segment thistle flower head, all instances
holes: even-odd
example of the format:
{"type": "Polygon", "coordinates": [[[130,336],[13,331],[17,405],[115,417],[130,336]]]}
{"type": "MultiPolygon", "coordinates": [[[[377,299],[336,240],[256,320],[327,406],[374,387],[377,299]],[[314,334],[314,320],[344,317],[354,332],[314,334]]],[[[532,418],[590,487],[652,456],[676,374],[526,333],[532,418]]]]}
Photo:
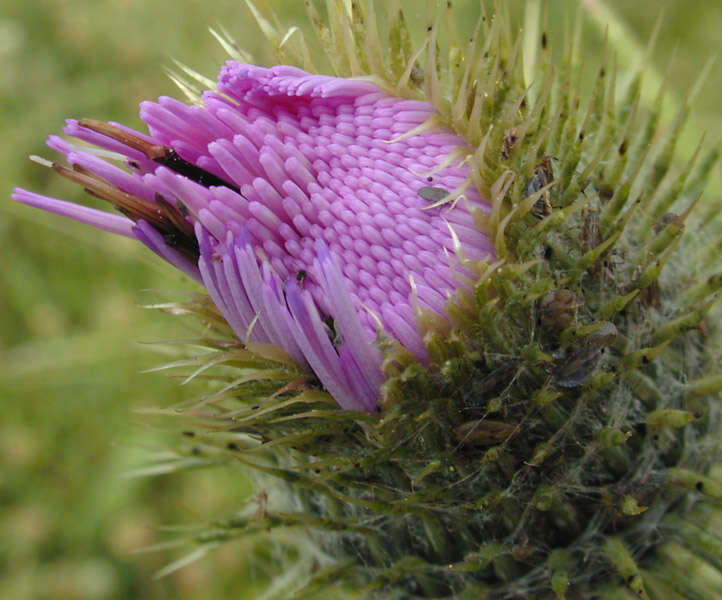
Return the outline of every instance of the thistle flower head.
{"type": "Polygon", "coordinates": [[[324,18],[307,2],[312,24],[336,77],[313,74],[312,54],[296,28],[282,35],[250,5],[263,31],[289,66],[253,67],[239,52],[222,70],[217,86],[203,93],[178,79],[196,103],[190,106],[168,98],[140,106],[149,135],[94,120],[69,121],[65,133],[102,149],[96,155],[53,136],[49,142],[73,167],[50,166],[120,209],[120,217],[17,190],[15,198],[139,240],[203,284],[234,335],[233,352],[216,343],[202,369],[220,366],[240,374],[228,385],[225,370],[215,393],[197,403],[193,453],[245,464],[288,485],[276,487],[253,509],[219,521],[192,541],[208,545],[262,528],[279,546],[292,545],[295,571],[284,564],[286,598],[299,589],[329,597],[460,598],[552,600],[599,598],[712,598],[722,583],[720,544],[703,530],[720,519],[719,430],[719,322],[706,318],[722,288],[718,272],[719,230],[707,249],[683,232],[693,208],[711,222],[717,209],[696,202],[719,151],[678,167],[674,150],[688,107],[667,127],[659,125],[658,108],[641,102],[639,73],[618,101],[613,65],[603,59],[587,101],[575,89],[583,68],[570,44],[559,71],[553,64],[547,35],[531,29],[533,85],[525,78],[521,38],[513,35],[501,1],[494,20],[482,16],[467,42],[459,42],[450,1],[430,11],[422,47],[414,50],[397,1],[378,19],[374,1],[327,2],[324,18]],[[381,416],[330,408],[316,381],[299,384],[277,353],[267,362],[256,341],[280,346],[345,408],[381,409],[381,416]],[[705,578],[688,582],[691,563],[705,578]],[[274,538],[277,526],[300,533],[274,538]]]}
{"type": "Polygon", "coordinates": [[[141,104],[141,118],[147,123],[150,135],[95,121],[69,121],[64,133],[109,151],[125,165],[125,169],[53,136],[48,145],[63,154],[73,170],[55,165],[56,169],[120,208],[124,220],[18,190],[14,198],[134,237],[204,283],[219,310],[240,338],[279,344],[300,365],[307,365],[344,408],[374,409],[382,381],[381,354],[374,340],[384,331],[422,360],[427,356],[416,318],[423,309],[444,318],[446,301],[475,278],[473,264],[494,255],[493,246],[475,225],[474,216],[488,212],[489,206],[470,182],[469,169],[462,160],[472,151],[460,136],[430,123],[436,111],[428,102],[391,97],[371,82],[309,74],[295,67],[281,66],[268,69],[229,61],[220,72],[217,89],[203,93],[201,104],[189,106],[170,97],[141,104]]]}

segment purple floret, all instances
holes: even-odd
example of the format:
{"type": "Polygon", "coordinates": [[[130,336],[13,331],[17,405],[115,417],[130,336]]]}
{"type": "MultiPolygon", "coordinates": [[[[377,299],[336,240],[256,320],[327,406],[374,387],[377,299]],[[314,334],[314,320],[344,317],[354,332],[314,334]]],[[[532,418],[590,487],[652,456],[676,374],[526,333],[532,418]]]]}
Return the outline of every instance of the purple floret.
{"type": "Polygon", "coordinates": [[[376,344],[379,326],[423,361],[427,355],[416,321],[419,307],[444,317],[446,302],[472,273],[463,262],[493,258],[492,242],[475,226],[474,211],[489,212],[489,205],[469,183],[468,166],[447,159],[452,153],[471,152],[462,138],[436,126],[403,138],[434,115],[434,108],[426,102],[391,97],[370,82],[312,75],[294,67],[280,66],[268,69],[229,61],[221,70],[217,90],[204,92],[201,105],[189,106],[169,97],[141,104],[141,115],[151,135],[135,132],[120,125],[69,120],[64,133],[116,153],[124,169],[53,136],[48,145],[65,156],[74,171],[55,164],[53,168],[121,209],[122,217],[17,190],[15,199],[140,241],[188,275],[203,282],[216,305],[239,338],[268,342],[281,346],[300,365],[310,368],[343,408],[374,410],[382,382],[382,355],[376,344]],[[430,207],[445,192],[457,192],[458,200],[430,207]]]}

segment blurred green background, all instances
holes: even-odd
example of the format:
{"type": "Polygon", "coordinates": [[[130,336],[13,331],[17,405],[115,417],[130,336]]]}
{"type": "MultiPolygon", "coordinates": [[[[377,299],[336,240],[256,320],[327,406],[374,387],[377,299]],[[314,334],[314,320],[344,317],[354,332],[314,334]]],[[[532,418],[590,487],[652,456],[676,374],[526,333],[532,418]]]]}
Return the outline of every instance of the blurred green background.
{"type": "MultiPolygon", "coordinates": [[[[14,185],[70,200],[84,201],[80,191],[27,159],[28,154],[51,155],[43,148],[46,134],[59,132],[64,118],[81,116],[120,121],[139,128],[137,103],[176,91],[162,70],[176,59],[211,77],[226,56],[206,28],[223,26],[264,64],[271,59],[244,3],[232,0],[0,0],[0,285],[0,599],[253,598],[261,576],[248,568],[242,547],[232,544],[165,578],[155,581],[153,573],[181,555],[179,548],[141,555],[133,551],[169,538],[163,526],[198,522],[232,512],[250,492],[241,471],[228,467],[148,478],[127,478],[123,474],[144,464],[152,450],[162,449],[173,434],[149,423],[133,409],[145,406],[166,406],[194,394],[169,376],[140,372],[165,360],[142,342],[183,337],[187,332],[177,319],[140,307],[160,296],[155,290],[193,290],[192,284],[139,245],[12,203],[8,196],[14,185]]],[[[669,79],[673,97],[683,100],[707,58],[718,51],[722,4],[718,1],[616,1],[608,3],[620,18],[609,31],[627,30],[623,59],[633,40],[644,45],[662,6],[666,12],[652,65],[661,75],[674,55],[669,79]]],[[[722,70],[717,63],[696,104],[685,153],[705,130],[710,144],[722,139],[722,70]]],[[[559,35],[572,1],[549,2],[549,36],[559,35]]],[[[302,1],[270,2],[286,23],[305,22],[302,1]]],[[[601,48],[602,27],[586,26],[583,41],[594,54],[601,48]]],[[[708,192],[708,200],[720,202],[719,171],[708,192]]],[[[473,13],[472,2],[458,2],[459,11],[473,13]]],[[[597,10],[602,3],[588,0],[587,10],[597,10]]]]}

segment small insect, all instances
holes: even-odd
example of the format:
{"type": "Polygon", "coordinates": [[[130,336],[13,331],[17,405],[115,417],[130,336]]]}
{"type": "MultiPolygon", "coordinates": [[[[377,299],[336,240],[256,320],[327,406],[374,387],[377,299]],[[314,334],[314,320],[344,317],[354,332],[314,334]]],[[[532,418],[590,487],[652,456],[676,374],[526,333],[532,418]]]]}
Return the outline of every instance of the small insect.
{"type": "Polygon", "coordinates": [[[121,142],[145,154],[150,159],[157,163],[166,167],[205,187],[218,186],[226,187],[240,194],[240,189],[231,183],[204,169],[184,159],[170,146],[154,145],[142,138],[122,129],[114,124],[90,119],[80,119],[77,123],[81,126],[121,142]]]}
{"type": "Polygon", "coordinates": [[[424,81],[424,70],[415,64],[411,71],[409,78],[411,82],[418,86],[422,85],[424,81]]]}
{"type": "Polygon", "coordinates": [[[457,440],[466,444],[482,446],[487,446],[496,444],[502,442],[518,433],[520,429],[520,425],[485,419],[477,420],[466,422],[455,428],[454,433],[457,440]]]}
{"type": "Polygon", "coordinates": [[[518,128],[514,127],[506,131],[502,143],[501,158],[505,160],[508,159],[518,139],[519,135],[518,128]]]}
{"type": "Polygon", "coordinates": [[[556,329],[561,330],[566,328],[573,320],[577,312],[584,304],[584,299],[567,288],[560,288],[546,294],[542,299],[540,305],[540,319],[543,325],[552,329],[556,329]]]}
{"type": "MultiPolygon", "coordinates": [[[[524,191],[525,198],[535,194],[554,181],[553,172],[551,163],[552,157],[547,156],[542,158],[540,162],[535,168],[531,178],[528,183],[524,191]]],[[[536,218],[541,219],[549,215],[552,211],[551,198],[551,193],[548,188],[535,203],[530,212],[536,218]]]]}
{"type": "Polygon", "coordinates": [[[585,341],[586,343],[601,347],[609,347],[614,343],[618,335],[618,331],[616,327],[612,322],[605,321],[600,324],[599,328],[588,335],[585,341]]]}
{"type": "Polygon", "coordinates": [[[296,276],[296,280],[298,283],[302,283],[306,280],[307,276],[307,272],[305,270],[301,269],[297,271],[296,276]]]}
{"type": "Polygon", "coordinates": [[[334,347],[340,347],[343,343],[343,339],[341,333],[335,320],[331,316],[327,316],[322,321],[327,334],[334,347]]]}
{"type": "Polygon", "coordinates": [[[593,249],[603,242],[600,224],[599,214],[594,208],[588,208],[583,211],[583,221],[580,236],[581,250],[585,253],[593,249]]]}
{"type": "Polygon", "coordinates": [[[657,220],[654,224],[654,230],[655,234],[659,233],[669,225],[672,224],[680,224],[684,221],[677,214],[673,213],[665,213],[657,219],[657,220]]]}
{"type": "Polygon", "coordinates": [[[661,292],[659,284],[657,281],[653,281],[652,283],[640,291],[637,302],[645,306],[654,307],[659,307],[661,303],[661,292]]]}
{"type": "Polygon", "coordinates": [[[424,199],[431,203],[423,208],[425,209],[429,209],[437,207],[447,203],[451,203],[450,209],[453,209],[461,196],[457,196],[453,198],[449,198],[451,192],[441,187],[426,186],[419,189],[418,194],[424,199]]]}
{"type": "Polygon", "coordinates": [[[449,191],[440,187],[426,186],[418,189],[418,194],[424,199],[430,202],[435,203],[439,202],[449,195],[449,191]]]}
{"type": "Polygon", "coordinates": [[[602,349],[591,345],[585,345],[573,351],[564,358],[558,366],[555,372],[556,383],[559,387],[568,388],[572,388],[580,386],[593,374],[602,355],[602,349]]]}

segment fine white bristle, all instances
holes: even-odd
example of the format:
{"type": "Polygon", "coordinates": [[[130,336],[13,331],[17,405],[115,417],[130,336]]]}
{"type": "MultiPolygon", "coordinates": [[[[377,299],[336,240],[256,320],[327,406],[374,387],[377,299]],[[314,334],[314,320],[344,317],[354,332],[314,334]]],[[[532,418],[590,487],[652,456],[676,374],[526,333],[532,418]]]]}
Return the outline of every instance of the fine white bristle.
{"type": "Polygon", "coordinates": [[[66,140],[66,144],[74,151],[88,153],[100,157],[121,162],[127,161],[127,156],[111,150],[89,146],[85,144],[79,144],[66,140]]]}
{"type": "Polygon", "coordinates": [[[44,158],[37,155],[29,155],[30,160],[36,163],[46,167],[51,168],[53,167],[53,163],[50,161],[44,158]]]}

